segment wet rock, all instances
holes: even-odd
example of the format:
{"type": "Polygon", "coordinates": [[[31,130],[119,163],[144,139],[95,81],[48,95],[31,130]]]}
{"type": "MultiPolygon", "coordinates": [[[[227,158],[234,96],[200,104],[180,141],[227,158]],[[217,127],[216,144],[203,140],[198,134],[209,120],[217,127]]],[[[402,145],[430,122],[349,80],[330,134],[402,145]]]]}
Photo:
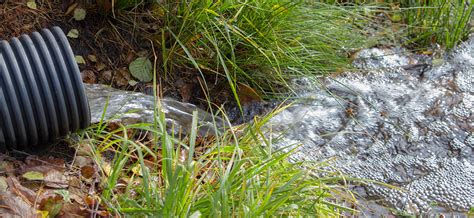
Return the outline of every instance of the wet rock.
{"type": "Polygon", "coordinates": [[[425,57],[421,58],[402,49],[368,49],[360,52],[353,65],[362,71],[355,73],[348,72],[338,76],[314,81],[306,79],[296,81],[295,85],[301,90],[299,102],[294,106],[273,117],[267,127],[272,129],[274,136],[282,134],[282,139],[274,145],[279,148],[294,144],[303,144],[291,158],[297,160],[320,161],[335,157],[333,164],[343,172],[353,177],[373,180],[401,187],[403,189],[392,189],[374,184],[365,185],[367,195],[372,198],[381,199],[388,205],[396,209],[414,213],[428,212],[433,202],[450,210],[459,211],[466,211],[474,206],[474,139],[473,135],[474,117],[473,111],[474,93],[474,37],[449,54],[439,66],[427,66],[430,60],[425,57]]]}

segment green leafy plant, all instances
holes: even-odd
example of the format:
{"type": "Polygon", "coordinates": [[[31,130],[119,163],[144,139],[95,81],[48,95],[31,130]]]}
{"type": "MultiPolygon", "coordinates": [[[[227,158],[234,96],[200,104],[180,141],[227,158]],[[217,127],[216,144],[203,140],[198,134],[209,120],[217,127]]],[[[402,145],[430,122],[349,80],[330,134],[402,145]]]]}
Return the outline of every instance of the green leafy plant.
{"type": "Polygon", "coordinates": [[[153,67],[151,61],[145,57],[139,57],[130,63],[129,68],[130,73],[136,78],[142,82],[149,82],[153,80],[153,67]]]}

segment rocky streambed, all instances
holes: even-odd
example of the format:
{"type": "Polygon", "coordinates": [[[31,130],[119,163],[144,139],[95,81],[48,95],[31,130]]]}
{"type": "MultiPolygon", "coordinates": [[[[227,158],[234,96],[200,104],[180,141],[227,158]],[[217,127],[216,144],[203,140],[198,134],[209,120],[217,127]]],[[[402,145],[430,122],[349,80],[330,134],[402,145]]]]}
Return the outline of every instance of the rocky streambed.
{"type": "Polygon", "coordinates": [[[473,112],[474,96],[474,36],[442,60],[410,54],[402,49],[369,49],[359,52],[354,64],[361,72],[344,74],[315,81],[305,80],[295,81],[302,91],[300,95],[300,102],[272,118],[269,126],[278,134],[284,132],[281,140],[276,144],[277,148],[291,144],[303,144],[293,156],[296,160],[319,161],[334,158],[333,165],[350,177],[373,180],[400,187],[402,189],[393,189],[371,183],[362,186],[358,193],[365,197],[377,199],[398,210],[414,213],[429,212],[434,204],[448,211],[467,211],[474,206],[474,137],[473,132],[474,116],[473,112]]]}
{"type": "MultiPolygon", "coordinates": [[[[332,159],[332,165],[350,177],[380,182],[401,187],[394,189],[368,182],[364,184],[357,183],[354,188],[360,196],[376,200],[397,210],[413,213],[430,212],[434,204],[446,211],[466,212],[474,206],[474,137],[473,133],[474,117],[473,111],[474,97],[474,36],[442,59],[433,59],[427,56],[414,55],[400,48],[388,49],[369,49],[358,52],[354,65],[361,72],[349,72],[317,80],[303,79],[295,81],[295,86],[300,92],[295,104],[272,118],[267,126],[274,138],[280,138],[274,146],[278,148],[285,147],[291,144],[301,145],[291,158],[300,161],[320,161],[332,159]]],[[[138,93],[120,91],[100,85],[86,85],[90,101],[93,120],[97,122],[101,119],[106,100],[108,98],[108,109],[105,115],[107,119],[119,119],[126,122],[152,122],[154,102],[153,97],[138,93]]],[[[163,99],[162,105],[169,121],[186,130],[190,127],[192,111],[198,110],[194,105],[181,103],[170,99],[163,99]]],[[[200,110],[201,133],[212,131],[212,117],[200,110]]],[[[220,125],[223,121],[217,118],[220,125]]]]}

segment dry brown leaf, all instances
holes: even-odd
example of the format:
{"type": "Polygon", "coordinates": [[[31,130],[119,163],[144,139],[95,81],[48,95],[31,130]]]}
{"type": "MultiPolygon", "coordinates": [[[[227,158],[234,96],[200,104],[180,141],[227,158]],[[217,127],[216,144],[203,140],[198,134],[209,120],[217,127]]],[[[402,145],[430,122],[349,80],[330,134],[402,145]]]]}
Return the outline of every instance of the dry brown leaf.
{"type": "Polygon", "coordinates": [[[108,82],[112,81],[112,71],[108,70],[107,71],[101,72],[100,75],[100,79],[106,82],[108,82]]]}
{"type": "Polygon", "coordinates": [[[128,70],[129,69],[123,68],[119,68],[115,73],[114,80],[117,85],[122,87],[127,86],[128,86],[128,82],[131,78],[131,76],[128,70]]]}
{"type": "Polygon", "coordinates": [[[74,203],[70,204],[64,204],[60,213],[57,217],[62,217],[66,218],[73,217],[91,217],[92,215],[87,209],[87,208],[81,206],[81,204],[77,203],[74,203]]]}
{"type": "Polygon", "coordinates": [[[90,195],[86,196],[84,200],[86,204],[89,208],[95,208],[95,205],[96,207],[98,201],[92,196],[88,196],[90,195]]]}
{"type": "Polygon", "coordinates": [[[69,186],[68,190],[70,194],[70,198],[76,202],[85,205],[84,198],[84,197],[86,194],[81,181],[80,179],[76,177],[72,177],[69,181],[69,186]]]}
{"type": "MultiPolygon", "coordinates": [[[[95,66],[95,67],[97,71],[101,71],[105,69],[106,67],[106,65],[102,63],[97,63],[95,66]]],[[[111,74],[111,71],[108,72],[111,74]]]]}
{"type": "Polygon", "coordinates": [[[84,83],[87,83],[92,84],[97,83],[97,77],[93,71],[89,70],[85,70],[81,72],[81,76],[84,83]]]}
{"type": "Polygon", "coordinates": [[[35,217],[39,215],[33,207],[26,201],[21,197],[10,191],[6,191],[8,192],[0,192],[0,217],[35,217]]]}
{"type": "Polygon", "coordinates": [[[93,160],[88,156],[76,156],[74,160],[74,161],[73,165],[79,168],[84,167],[82,166],[92,165],[94,164],[93,160]]]}
{"type": "Polygon", "coordinates": [[[174,84],[177,86],[183,102],[188,102],[195,93],[193,93],[193,89],[194,85],[190,83],[188,83],[180,79],[174,84]]]}
{"type": "Polygon", "coordinates": [[[7,178],[7,182],[10,191],[20,197],[26,202],[31,205],[35,202],[36,198],[36,193],[30,189],[27,188],[21,185],[21,183],[14,177],[9,177],[7,178]]]}
{"type": "Polygon", "coordinates": [[[64,172],[62,172],[55,170],[51,170],[47,172],[44,179],[45,185],[52,188],[66,188],[68,187],[68,183],[67,178],[64,174],[64,172]]]}
{"type": "Polygon", "coordinates": [[[258,102],[262,101],[262,99],[260,95],[252,88],[251,87],[241,83],[240,82],[237,86],[238,88],[237,93],[241,104],[248,104],[254,102],[258,102]]]}
{"type": "Polygon", "coordinates": [[[96,61],[97,63],[97,57],[94,55],[91,54],[86,57],[90,60],[90,61],[95,63],[96,61]]]}
{"type": "Polygon", "coordinates": [[[95,172],[96,172],[94,167],[90,166],[83,166],[81,169],[81,174],[84,178],[89,179],[90,179],[94,176],[95,172]]]}

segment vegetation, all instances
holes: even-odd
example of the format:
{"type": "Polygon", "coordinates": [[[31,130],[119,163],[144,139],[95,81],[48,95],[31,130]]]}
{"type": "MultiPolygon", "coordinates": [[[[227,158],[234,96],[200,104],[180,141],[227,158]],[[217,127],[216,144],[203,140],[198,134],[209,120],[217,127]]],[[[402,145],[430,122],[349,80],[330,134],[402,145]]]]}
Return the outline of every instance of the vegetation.
{"type": "MultiPolygon", "coordinates": [[[[137,124],[110,128],[103,121],[87,130],[80,144],[88,146],[89,153],[100,168],[104,179],[101,185],[101,201],[111,211],[118,214],[142,216],[202,216],[207,217],[254,216],[304,216],[309,215],[338,216],[345,212],[357,212],[337,202],[354,200],[340,184],[345,178],[337,173],[326,172],[324,178],[315,175],[326,163],[294,163],[286,160],[297,145],[289,145],[285,150],[275,150],[262,127],[272,115],[256,120],[251,124],[232,128],[221,134],[216,132],[214,137],[197,137],[197,117],[193,121],[193,131],[185,137],[168,134],[164,115],[157,110],[155,124],[137,124]],[[112,160],[106,160],[109,153],[114,153],[112,160]]],[[[315,3],[275,0],[266,1],[250,0],[245,2],[230,0],[219,1],[195,0],[172,1],[165,0],[157,4],[136,5],[118,1],[117,8],[132,7],[130,12],[118,13],[116,18],[136,29],[154,44],[155,61],[153,81],[156,88],[156,74],[163,74],[170,78],[181,66],[190,66],[205,79],[208,75],[215,75],[226,80],[238,102],[239,83],[249,85],[264,94],[274,96],[290,87],[286,84],[290,78],[306,75],[319,76],[349,67],[349,53],[368,45],[365,32],[360,28],[370,21],[362,10],[315,3]],[[152,21],[146,23],[137,22],[137,12],[145,7],[149,14],[141,15],[152,21]],[[145,26],[155,24],[152,32],[145,26]]]]}
{"type": "MultiPolygon", "coordinates": [[[[450,1],[446,0],[373,1],[351,0],[344,1],[240,0],[172,0],[150,1],[119,0],[114,3],[111,16],[140,33],[140,38],[149,40],[152,46],[153,64],[146,58],[137,58],[148,70],[138,69],[145,72],[154,71],[153,75],[139,80],[146,82],[152,80],[155,94],[158,74],[171,78],[184,67],[202,78],[203,88],[207,88],[207,78],[212,77],[225,81],[240,106],[239,93],[242,84],[269,98],[276,97],[289,90],[288,81],[293,78],[303,76],[319,77],[348,68],[351,54],[362,48],[374,45],[396,34],[407,44],[426,47],[436,42],[450,49],[469,34],[472,9],[472,4],[467,0],[450,1]],[[397,32],[378,34],[378,27],[386,28],[397,32]],[[381,20],[379,15],[388,15],[381,20]]],[[[186,136],[170,134],[163,114],[157,109],[155,122],[151,124],[118,125],[112,128],[104,121],[87,130],[78,144],[87,146],[89,155],[101,169],[100,205],[116,214],[143,216],[222,217],[291,216],[339,216],[345,212],[356,212],[340,204],[342,200],[352,201],[351,195],[339,184],[347,179],[337,173],[325,172],[324,177],[314,174],[327,163],[296,163],[286,160],[297,145],[288,145],[287,149],[275,150],[263,127],[272,114],[246,125],[234,127],[222,133],[215,132],[213,137],[197,136],[197,116],[193,117],[193,130],[186,136]]]]}
{"type": "Polygon", "coordinates": [[[406,35],[406,40],[404,43],[413,45],[416,47],[426,47],[436,43],[448,49],[452,48],[462,41],[466,39],[468,35],[472,32],[471,25],[472,13],[474,5],[469,0],[432,0],[428,1],[420,0],[408,0],[404,1],[396,0],[387,0],[383,1],[371,0],[351,0],[347,1],[323,0],[323,2],[339,5],[344,4],[363,6],[369,5],[378,7],[378,9],[390,15],[392,21],[402,24],[403,27],[399,33],[406,35]]]}
{"type": "Polygon", "coordinates": [[[183,66],[191,66],[203,79],[203,84],[210,75],[228,82],[229,88],[240,106],[238,96],[240,84],[252,87],[258,93],[267,97],[277,97],[279,93],[287,92],[289,79],[300,76],[318,76],[346,69],[350,60],[350,54],[364,47],[372,46],[384,40],[398,40],[418,48],[427,48],[434,42],[449,49],[467,37],[470,31],[470,23],[473,5],[466,0],[452,1],[443,0],[427,1],[414,0],[406,1],[362,1],[356,0],[342,1],[328,0],[314,1],[302,0],[298,1],[282,0],[259,1],[255,0],[244,1],[230,0],[219,1],[197,0],[171,1],[149,1],[137,6],[135,1],[117,1],[119,8],[132,7],[132,13],[124,13],[119,19],[136,29],[148,39],[152,40],[158,49],[159,62],[157,66],[160,73],[170,77],[183,66]],[[134,16],[144,10],[148,11],[145,17],[149,22],[139,22],[134,16]],[[380,14],[386,14],[391,25],[379,20],[380,14]],[[147,31],[149,25],[153,25],[156,31],[147,31]]]}
{"type": "MultiPolygon", "coordinates": [[[[247,84],[266,94],[275,94],[287,88],[287,81],[291,78],[303,75],[317,76],[347,68],[351,52],[363,47],[376,44],[378,39],[367,40],[367,24],[376,24],[374,16],[378,13],[388,13],[392,22],[405,25],[401,30],[408,38],[406,42],[425,46],[436,41],[450,49],[468,34],[472,5],[464,1],[387,1],[375,4],[358,1],[343,4],[332,1],[321,2],[273,0],[269,1],[248,0],[244,2],[231,0],[217,1],[197,0],[165,1],[151,5],[150,16],[158,26],[156,32],[145,32],[158,49],[157,72],[172,77],[175,68],[185,65],[191,66],[204,78],[211,73],[224,78],[238,102],[238,83],[247,84]]],[[[104,186],[102,199],[109,208],[120,214],[140,215],[181,216],[215,216],[219,217],[242,216],[302,216],[318,214],[322,216],[338,216],[345,211],[355,211],[336,204],[333,195],[341,188],[337,184],[342,178],[336,174],[322,178],[309,173],[319,169],[300,163],[287,162],[288,152],[272,150],[272,142],[266,138],[261,128],[269,116],[246,126],[237,127],[213,138],[200,138],[196,137],[197,119],[193,120],[193,131],[185,139],[168,133],[164,116],[160,113],[155,124],[138,124],[120,127],[108,132],[104,125],[98,125],[88,131],[86,139],[98,163],[104,162],[102,152],[112,149],[115,154],[110,169],[103,168],[103,173],[108,176],[104,186]],[[126,184],[120,191],[115,187],[120,183],[126,184]],[[140,137],[145,131],[148,137],[140,137]]],[[[135,23],[127,17],[120,17],[140,29],[140,23],[135,23]]]]}
{"type": "Polygon", "coordinates": [[[172,78],[177,67],[190,66],[204,78],[208,75],[215,75],[227,81],[233,94],[237,100],[239,83],[255,88],[257,92],[272,96],[288,89],[287,83],[290,78],[303,75],[321,75],[347,67],[349,53],[366,45],[365,34],[358,27],[369,21],[360,11],[323,4],[298,1],[280,0],[260,1],[256,0],[242,1],[229,0],[221,1],[193,0],[175,1],[165,0],[151,6],[149,18],[159,31],[149,31],[127,13],[119,19],[140,30],[141,34],[145,32],[148,39],[152,39],[159,51],[158,71],[172,78]]]}
{"type": "MultiPolygon", "coordinates": [[[[325,177],[317,177],[313,175],[324,163],[312,166],[307,163],[291,163],[287,161],[290,152],[273,150],[272,143],[265,136],[262,127],[270,117],[266,117],[250,125],[237,127],[230,131],[212,138],[201,138],[197,136],[197,115],[193,120],[193,130],[188,137],[182,139],[168,132],[163,114],[159,114],[156,121],[157,129],[151,124],[138,124],[120,127],[107,132],[105,125],[98,125],[88,130],[83,144],[89,145],[96,162],[103,166],[102,171],[106,178],[103,185],[102,199],[109,209],[120,214],[142,216],[219,217],[296,216],[314,215],[339,216],[343,211],[355,212],[355,210],[338,205],[328,199],[341,188],[338,184],[342,177],[336,173],[330,173],[325,177]],[[115,154],[113,159],[108,166],[105,151],[111,151],[115,154]],[[313,171],[304,170],[310,167],[313,171]]],[[[292,149],[292,144],[286,149],[292,149]]]]}
{"type": "Polygon", "coordinates": [[[408,24],[408,32],[411,39],[408,41],[427,46],[431,43],[437,43],[449,49],[451,49],[463,40],[465,40],[471,31],[470,23],[472,17],[473,5],[470,1],[464,0],[448,1],[444,0],[426,1],[415,1],[411,0],[408,5],[402,5],[407,8],[402,10],[407,24],[408,24]]]}

